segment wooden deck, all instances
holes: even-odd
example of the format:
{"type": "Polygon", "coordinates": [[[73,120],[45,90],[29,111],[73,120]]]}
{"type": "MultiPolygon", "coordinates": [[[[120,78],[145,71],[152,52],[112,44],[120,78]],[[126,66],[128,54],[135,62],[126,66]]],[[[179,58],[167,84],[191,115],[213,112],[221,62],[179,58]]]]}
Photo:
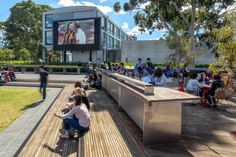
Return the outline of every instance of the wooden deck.
{"type": "Polygon", "coordinates": [[[77,152],[78,144],[77,140],[63,140],[59,138],[59,131],[58,131],[61,126],[61,119],[57,118],[53,115],[54,112],[58,112],[65,107],[65,103],[66,103],[68,99],[67,97],[71,92],[73,90],[73,86],[71,85],[67,85],[60,94],[54,103],[33,134],[20,153],[19,156],[30,157],[38,157],[36,156],[43,157],[64,156],[73,157],[77,157],[77,152]]]}
{"type": "Polygon", "coordinates": [[[59,138],[59,128],[61,128],[61,120],[53,116],[53,112],[60,112],[60,110],[64,108],[67,101],[67,97],[71,92],[74,86],[70,85],[65,87],[44,118],[30,138],[19,154],[19,156],[30,157],[35,157],[40,156],[46,157],[67,156],[71,157],[75,156],[90,157],[115,157],[144,156],[144,151],[142,144],[142,132],[132,121],[118,106],[111,97],[106,94],[106,92],[101,90],[97,91],[88,91],[89,100],[91,104],[92,108],[90,112],[92,117],[91,125],[91,129],[86,135],[79,139],[67,140],[59,138]]]}

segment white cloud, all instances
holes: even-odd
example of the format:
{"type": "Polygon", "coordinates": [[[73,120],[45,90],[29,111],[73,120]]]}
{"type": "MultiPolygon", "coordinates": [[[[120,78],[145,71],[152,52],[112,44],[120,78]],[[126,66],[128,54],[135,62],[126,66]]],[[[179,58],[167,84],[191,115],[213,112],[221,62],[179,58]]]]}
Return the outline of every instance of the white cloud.
{"type": "Polygon", "coordinates": [[[141,31],[140,31],[138,26],[133,27],[131,30],[130,30],[126,32],[128,35],[136,35],[141,34],[141,31]]]}
{"type": "Polygon", "coordinates": [[[124,22],[121,27],[122,29],[127,30],[129,29],[129,26],[127,22],[124,22]]]}
{"type": "Polygon", "coordinates": [[[157,37],[155,38],[149,38],[146,40],[160,40],[161,37],[157,37]]]}
{"type": "Polygon", "coordinates": [[[98,2],[102,3],[108,1],[106,0],[101,0],[98,2]]]}
{"type": "Polygon", "coordinates": [[[151,2],[149,0],[148,2],[141,4],[140,7],[141,9],[145,9],[145,7],[149,5],[151,2]]]}
{"type": "Polygon", "coordinates": [[[68,7],[66,6],[78,6],[82,4],[80,2],[76,2],[73,0],[59,0],[58,5],[64,6],[68,7]]]}
{"type": "Polygon", "coordinates": [[[102,6],[98,5],[97,7],[105,14],[107,14],[113,12],[113,9],[111,7],[107,6],[102,6]]]}
{"type": "Polygon", "coordinates": [[[88,1],[84,1],[80,2],[73,0],[59,0],[58,5],[63,6],[67,6],[65,7],[70,6],[92,6],[96,7],[95,6],[105,14],[107,14],[114,11],[113,10],[111,7],[107,6],[97,5],[93,3],[88,1]]]}

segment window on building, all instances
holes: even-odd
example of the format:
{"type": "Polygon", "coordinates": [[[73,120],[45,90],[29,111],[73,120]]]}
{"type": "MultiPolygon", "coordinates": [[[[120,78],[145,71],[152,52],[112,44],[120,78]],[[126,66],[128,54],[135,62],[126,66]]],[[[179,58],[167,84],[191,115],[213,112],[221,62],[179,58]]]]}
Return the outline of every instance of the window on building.
{"type": "Polygon", "coordinates": [[[112,31],[111,29],[112,33],[111,31],[112,35],[115,35],[115,27],[112,23],[112,31]]]}
{"type": "Polygon", "coordinates": [[[46,31],[45,34],[45,45],[52,45],[53,41],[52,31],[46,31]]]}
{"type": "Polygon", "coordinates": [[[107,31],[107,18],[104,17],[104,30],[107,31]]]}
{"type": "Polygon", "coordinates": [[[115,38],[111,37],[111,48],[114,48],[114,39],[115,38]]]}
{"type": "Polygon", "coordinates": [[[124,34],[125,33],[121,32],[121,38],[119,39],[124,40],[124,34]]]}
{"type": "Polygon", "coordinates": [[[120,45],[120,40],[117,40],[117,48],[118,48],[122,47],[120,45]]]}
{"type": "Polygon", "coordinates": [[[49,14],[51,15],[45,15],[45,28],[52,28],[53,24],[53,15],[49,14]]]}
{"type": "Polygon", "coordinates": [[[108,34],[109,33],[111,33],[111,24],[108,20],[107,27],[108,34]]]}
{"type": "Polygon", "coordinates": [[[106,43],[107,45],[107,36],[105,32],[103,34],[103,45],[104,47],[106,43]]]}
{"type": "Polygon", "coordinates": [[[120,29],[118,29],[117,32],[117,36],[120,40],[120,29]]]}

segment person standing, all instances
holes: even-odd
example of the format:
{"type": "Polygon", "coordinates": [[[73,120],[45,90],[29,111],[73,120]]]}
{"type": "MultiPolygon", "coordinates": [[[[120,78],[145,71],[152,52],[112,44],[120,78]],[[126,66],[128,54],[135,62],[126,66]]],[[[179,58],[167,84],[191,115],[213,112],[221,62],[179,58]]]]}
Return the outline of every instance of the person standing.
{"type": "Polygon", "coordinates": [[[147,58],[147,63],[146,61],[147,67],[147,71],[150,73],[148,74],[153,74],[155,69],[155,67],[151,61],[151,59],[149,58],[147,58]]]}
{"type": "Polygon", "coordinates": [[[141,58],[138,58],[138,61],[134,67],[134,72],[135,76],[137,76],[138,77],[140,73],[140,70],[143,69],[143,64],[141,58]]]}
{"type": "Polygon", "coordinates": [[[43,88],[43,98],[41,99],[45,100],[46,96],[46,89],[48,77],[48,72],[47,72],[45,67],[44,66],[40,66],[39,68],[40,72],[39,76],[40,74],[40,91],[41,93],[43,88]]]}

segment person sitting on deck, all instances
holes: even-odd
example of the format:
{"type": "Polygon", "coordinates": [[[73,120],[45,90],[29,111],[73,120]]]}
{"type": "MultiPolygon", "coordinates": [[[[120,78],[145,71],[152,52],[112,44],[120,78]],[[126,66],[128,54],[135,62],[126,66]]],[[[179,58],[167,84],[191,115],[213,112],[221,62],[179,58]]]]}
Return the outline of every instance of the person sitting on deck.
{"type": "Polygon", "coordinates": [[[167,79],[161,68],[160,69],[159,67],[155,69],[154,74],[154,84],[157,86],[166,86],[166,83],[167,79]]]}
{"type": "Polygon", "coordinates": [[[81,95],[76,95],[74,99],[74,102],[76,106],[66,114],[61,115],[56,113],[54,115],[59,118],[62,118],[63,120],[63,124],[64,132],[61,132],[60,137],[68,139],[70,137],[69,135],[69,131],[71,127],[75,128],[79,133],[83,133],[89,130],[90,123],[91,119],[89,112],[85,104],[83,103],[82,102],[81,95]]]}
{"type": "Polygon", "coordinates": [[[2,68],[1,72],[2,78],[4,81],[9,82],[10,81],[10,77],[6,70],[3,68],[2,68]]]}
{"type": "Polygon", "coordinates": [[[11,69],[8,74],[9,74],[10,79],[11,81],[15,81],[16,77],[15,72],[11,69]]]}
{"type": "Polygon", "coordinates": [[[193,73],[190,75],[190,79],[187,84],[186,88],[187,92],[195,95],[198,96],[200,95],[200,91],[203,86],[201,83],[200,84],[196,78],[197,78],[197,73],[193,73]]]}
{"type": "Polygon", "coordinates": [[[80,81],[76,81],[75,84],[75,89],[72,94],[73,95],[71,95],[68,97],[69,101],[67,104],[67,106],[71,109],[76,106],[74,103],[74,101],[73,101],[76,95],[80,95],[82,100],[82,103],[84,103],[89,111],[90,109],[90,107],[88,99],[84,90],[82,87],[82,85],[80,81]]]}

